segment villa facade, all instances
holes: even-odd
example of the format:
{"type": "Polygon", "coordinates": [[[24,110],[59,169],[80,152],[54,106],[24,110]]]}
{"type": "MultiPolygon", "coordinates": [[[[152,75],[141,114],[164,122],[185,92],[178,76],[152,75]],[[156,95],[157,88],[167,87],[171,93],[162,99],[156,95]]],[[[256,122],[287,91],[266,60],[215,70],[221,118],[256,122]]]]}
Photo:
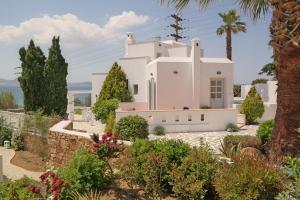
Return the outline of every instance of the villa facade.
{"type": "MultiPolygon", "coordinates": [[[[236,124],[237,111],[233,107],[233,96],[234,66],[232,62],[226,58],[209,58],[204,56],[204,51],[198,38],[193,38],[190,45],[174,41],[162,41],[158,38],[149,42],[136,42],[132,33],[127,33],[126,38],[124,56],[118,60],[118,63],[126,74],[128,79],[128,87],[133,96],[133,102],[127,103],[121,103],[119,108],[116,112],[116,116],[117,120],[128,115],[139,115],[145,117],[148,121],[151,129],[158,125],[164,126],[167,132],[213,131],[218,130],[225,130],[226,124],[231,123],[236,124]]],[[[92,83],[93,87],[92,92],[92,103],[95,103],[105,79],[106,74],[93,74],[92,83]]]]}

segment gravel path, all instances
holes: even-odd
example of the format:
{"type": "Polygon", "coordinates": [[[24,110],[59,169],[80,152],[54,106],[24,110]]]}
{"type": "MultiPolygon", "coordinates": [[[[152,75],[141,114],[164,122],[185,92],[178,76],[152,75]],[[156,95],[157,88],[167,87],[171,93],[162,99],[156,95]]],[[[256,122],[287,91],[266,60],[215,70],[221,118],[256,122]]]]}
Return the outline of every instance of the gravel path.
{"type": "Polygon", "coordinates": [[[24,176],[37,180],[39,180],[39,176],[43,173],[39,172],[32,172],[19,167],[14,165],[10,163],[10,161],[13,157],[15,155],[15,151],[12,149],[6,149],[2,147],[0,147],[0,154],[3,158],[3,173],[5,177],[6,178],[10,179],[15,180],[22,178],[24,176]]]}
{"type": "Polygon", "coordinates": [[[225,131],[213,132],[202,132],[182,133],[167,133],[166,135],[162,136],[158,136],[151,134],[149,137],[150,140],[159,139],[179,139],[192,146],[200,146],[202,140],[204,144],[208,144],[215,152],[216,153],[220,153],[219,149],[221,145],[220,143],[226,135],[256,135],[256,131],[259,127],[256,125],[250,125],[248,126],[243,126],[239,132],[229,132],[225,131]]]}

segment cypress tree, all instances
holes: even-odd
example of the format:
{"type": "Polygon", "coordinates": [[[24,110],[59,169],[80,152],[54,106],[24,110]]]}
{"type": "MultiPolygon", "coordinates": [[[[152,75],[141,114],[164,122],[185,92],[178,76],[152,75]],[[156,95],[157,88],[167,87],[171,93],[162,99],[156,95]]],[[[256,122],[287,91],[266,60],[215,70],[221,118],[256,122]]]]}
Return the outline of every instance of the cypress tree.
{"type": "Polygon", "coordinates": [[[45,73],[44,71],[45,81],[46,85],[45,88],[47,92],[46,97],[47,101],[45,102],[45,106],[44,110],[45,114],[56,114],[62,116],[66,114],[67,106],[67,80],[66,80],[68,72],[68,63],[66,63],[64,58],[62,55],[60,46],[59,41],[59,37],[53,37],[52,41],[52,45],[49,50],[49,54],[45,64],[45,73]]]}
{"type": "Polygon", "coordinates": [[[115,62],[111,68],[104,82],[100,93],[99,98],[100,101],[104,100],[117,99],[122,102],[128,102],[132,101],[132,96],[129,90],[128,89],[127,81],[127,77],[125,73],[118,64],[118,63],[115,62]]]}
{"type": "Polygon", "coordinates": [[[34,42],[31,40],[29,44],[27,49],[24,47],[20,48],[19,52],[21,63],[21,68],[22,70],[21,75],[18,80],[23,91],[24,97],[24,109],[26,112],[31,111],[37,111],[43,108],[44,100],[44,86],[43,88],[44,79],[43,75],[45,62],[45,57],[42,51],[39,47],[35,46],[34,42]]]}

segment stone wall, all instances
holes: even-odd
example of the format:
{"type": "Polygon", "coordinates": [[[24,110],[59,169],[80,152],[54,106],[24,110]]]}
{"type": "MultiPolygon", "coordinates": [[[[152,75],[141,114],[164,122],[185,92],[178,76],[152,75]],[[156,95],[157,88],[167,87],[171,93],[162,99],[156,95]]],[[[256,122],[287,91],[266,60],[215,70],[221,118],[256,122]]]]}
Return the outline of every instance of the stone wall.
{"type": "Polygon", "coordinates": [[[58,167],[63,165],[71,158],[74,153],[75,152],[82,147],[86,146],[90,146],[94,143],[93,142],[90,138],[90,136],[86,133],[77,132],[72,130],[72,122],[70,121],[62,121],[50,128],[48,135],[48,145],[49,165],[52,166],[58,167]]]}

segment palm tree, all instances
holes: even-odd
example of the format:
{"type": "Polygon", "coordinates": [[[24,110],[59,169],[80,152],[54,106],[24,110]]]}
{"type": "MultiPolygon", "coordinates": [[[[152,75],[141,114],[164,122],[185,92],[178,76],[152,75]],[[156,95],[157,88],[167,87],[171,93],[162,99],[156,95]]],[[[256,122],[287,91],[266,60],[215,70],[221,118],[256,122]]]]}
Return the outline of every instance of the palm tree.
{"type": "Polygon", "coordinates": [[[219,27],[216,32],[218,36],[219,35],[223,35],[225,32],[226,36],[226,48],[227,58],[230,60],[232,60],[232,33],[236,34],[240,32],[247,32],[246,23],[240,21],[240,17],[241,16],[237,15],[236,10],[230,10],[226,13],[218,13],[218,14],[222,19],[224,23],[224,24],[219,27]]]}
{"type": "MultiPolygon", "coordinates": [[[[271,37],[270,44],[273,48],[276,66],[276,77],[278,81],[277,98],[277,109],[275,119],[275,126],[268,147],[268,153],[270,160],[280,162],[284,156],[288,155],[293,156],[300,156],[300,134],[296,131],[300,126],[300,41],[300,0],[236,0],[237,5],[246,13],[250,15],[255,20],[264,16],[270,11],[272,10],[272,20],[270,26],[270,33],[271,37]]],[[[187,6],[192,1],[188,0],[160,0],[164,3],[167,2],[175,5],[176,9],[180,10],[187,6]]],[[[217,0],[195,0],[201,8],[205,8],[217,0]]]]}

